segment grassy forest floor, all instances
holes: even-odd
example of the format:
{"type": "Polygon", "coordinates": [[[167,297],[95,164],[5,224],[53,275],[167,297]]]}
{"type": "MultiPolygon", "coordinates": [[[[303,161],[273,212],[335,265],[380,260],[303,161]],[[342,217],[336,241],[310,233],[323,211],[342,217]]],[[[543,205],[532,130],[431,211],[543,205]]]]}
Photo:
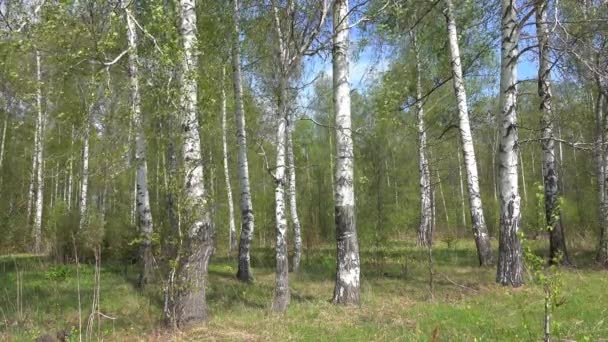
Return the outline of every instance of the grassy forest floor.
{"type": "MultiPolygon", "coordinates": [[[[517,290],[495,285],[495,268],[477,268],[474,244],[470,241],[454,240],[449,243],[437,241],[434,251],[435,271],[433,300],[429,290],[428,253],[407,242],[394,242],[380,250],[362,249],[362,305],[358,308],[335,306],[329,303],[332,294],[335,258],[332,246],[304,252],[302,272],[297,275],[289,274],[292,291],[291,305],[285,315],[272,315],[269,310],[274,284],[273,249],[257,249],[252,254],[255,278],[254,285],[241,284],[235,278],[235,260],[218,252],[212,260],[208,298],[211,319],[209,324],[178,333],[167,333],[160,328],[162,302],[157,288],[140,293],[134,287],[137,275],[134,269],[102,264],[100,296],[101,312],[111,318],[102,317],[101,326],[94,325],[91,334],[93,341],[100,335],[107,341],[225,340],[232,341],[298,340],[391,341],[450,341],[541,340],[544,304],[542,287],[529,284],[517,290]]],[[[0,256],[0,341],[31,341],[42,334],[65,330],[72,332],[69,341],[78,341],[78,285],[75,266],[49,264],[36,257],[24,255],[0,256]]],[[[582,341],[608,340],[608,274],[592,265],[593,250],[570,250],[577,267],[562,271],[564,303],[555,310],[552,331],[556,340],[571,339],[582,341]]],[[[83,341],[91,308],[95,271],[92,265],[80,265],[80,286],[83,328],[83,341]]],[[[544,242],[534,242],[539,252],[546,250],[544,242]]]]}

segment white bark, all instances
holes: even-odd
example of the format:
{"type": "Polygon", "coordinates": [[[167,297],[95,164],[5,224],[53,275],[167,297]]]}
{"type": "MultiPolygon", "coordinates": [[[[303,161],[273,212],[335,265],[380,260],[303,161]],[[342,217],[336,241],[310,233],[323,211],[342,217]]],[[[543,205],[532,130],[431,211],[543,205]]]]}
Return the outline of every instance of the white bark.
{"type": "Polygon", "coordinates": [[[233,251],[237,249],[236,230],[234,216],[234,210],[232,190],[229,167],[227,141],[227,117],[225,83],[225,68],[222,69],[221,90],[221,109],[222,131],[223,161],[225,182],[226,186],[227,197],[229,213],[229,250],[233,251]]]}
{"type": "Polygon", "coordinates": [[[90,109],[85,118],[84,123],[83,149],[82,160],[82,172],[81,176],[79,212],[80,216],[79,230],[83,230],[86,226],[87,222],[87,208],[88,200],[87,202],[88,188],[89,164],[90,123],[89,119],[92,114],[90,109]]]}
{"type": "Polygon", "coordinates": [[[292,115],[288,125],[287,136],[287,166],[289,181],[289,189],[290,211],[294,232],[294,253],[292,261],[292,268],[294,272],[299,272],[302,250],[302,245],[301,226],[297,210],[296,185],[296,177],[295,160],[293,144],[293,131],[295,128],[292,115]]]}
{"type": "Polygon", "coordinates": [[[473,232],[476,243],[480,265],[489,265],[492,261],[492,255],[488,232],[485,222],[479,184],[478,170],[472,134],[470,125],[466,91],[462,69],[456,22],[452,0],[446,0],[447,8],[447,19],[448,37],[450,49],[454,91],[456,95],[459,117],[459,128],[468,189],[470,213],[473,232]]]}
{"type": "Polygon", "coordinates": [[[143,118],[141,111],[141,102],[139,84],[139,62],[137,42],[137,28],[132,15],[131,11],[128,6],[130,2],[127,0],[123,0],[123,3],[127,25],[127,34],[129,50],[129,55],[128,66],[130,83],[132,120],[135,132],[136,188],[136,205],[141,240],[140,249],[140,260],[141,266],[139,281],[139,286],[143,286],[149,282],[153,276],[152,238],[153,230],[153,224],[148,187],[147,174],[148,176],[146,153],[146,144],[144,131],[143,118]]]}
{"type": "Polygon", "coordinates": [[[337,271],[333,302],[337,304],[358,304],[360,300],[360,260],[356,226],[354,180],[354,159],[352,133],[350,88],[349,79],[349,33],[348,0],[335,0],[333,4],[333,47],[332,52],[334,101],[336,140],[335,201],[335,212],[337,247],[337,271]]]}
{"type": "Polygon", "coordinates": [[[242,217],[241,233],[239,247],[239,257],[237,278],[242,281],[251,281],[253,278],[250,263],[250,253],[254,230],[254,214],[251,196],[248,166],[247,151],[246,121],[244,108],[241,67],[239,35],[240,35],[240,19],[239,0],[233,0],[233,24],[234,28],[232,46],[233,82],[235,102],[235,118],[238,150],[237,154],[239,183],[241,196],[240,202],[240,206],[242,217]]]}
{"type": "Polygon", "coordinates": [[[37,89],[36,98],[38,116],[37,117],[36,129],[38,138],[36,140],[35,152],[37,161],[36,182],[37,183],[36,190],[35,210],[33,226],[34,246],[34,253],[39,254],[42,250],[42,218],[43,206],[44,184],[43,174],[44,170],[43,156],[44,140],[44,114],[42,106],[42,83],[41,60],[40,50],[36,50],[37,89]]]}
{"type": "Polygon", "coordinates": [[[422,94],[421,72],[422,72],[416,33],[412,31],[412,42],[414,47],[416,68],[416,104],[418,131],[418,154],[419,178],[420,200],[420,223],[418,229],[418,235],[417,244],[420,246],[428,246],[432,245],[432,216],[433,218],[432,207],[431,178],[427,154],[427,143],[422,94]]]}
{"type": "Polygon", "coordinates": [[[4,159],[5,145],[7,130],[8,125],[9,121],[8,120],[9,116],[8,111],[5,116],[2,133],[2,136],[0,142],[0,172],[1,172],[3,164],[4,159]]]}
{"type": "Polygon", "coordinates": [[[517,235],[520,229],[521,217],[521,200],[518,187],[518,133],[516,112],[518,44],[519,34],[518,19],[515,0],[501,0],[502,8],[501,33],[502,37],[501,58],[500,102],[501,112],[501,128],[499,154],[500,229],[498,266],[497,271],[497,283],[517,287],[523,285],[523,260],[521,244],[517,235]]]}
{"type": "Polygon", "coordinates": [[[73,148],[75,136],[74,133],[74,125],[72,125],[72,129],[71,140],[69,155],[68,177],[67,192],[67,204],[68,210],[71,210],[72,201],[73,185],[73,148]]]}
{"type": "Polygon", "coordinates": [[[175,323],[181,327],[207,320],[206,288],[208,264],[214,249],[213,244],[214,234],[210,208],[207,197],[207,190],[204,183],[203,165],[198,117],[198,86],[197,82],[198,62],[196,29],[197,23],[195,0],[180,0],[180,10],[181,22],[180,29],[183,47],[180,103],[182,119],[182,143],[184,182],[184,217],[187,223],[188,231],[183,235],[184,241],[179,258],[180,263],[178,271],[179,284],[177,297],[175,301],[175,323]]]}
{"type": "Polygon", "coordinates": [[[287,228],[285,193],[285,189],[286,177],[285,173],[286,165],[286,157],[287,103],[288,62],[289,54],[285,40],[282,32],[278,9],[274,1],[272,6],[274,21],[274,27],[278,43],[279,57],[278,85],[277,114],[276,153],[276,164],[274,176],[275,186],[275,212],[276,234],[276,264],[275,291],[271,309],[276,312],[282,312],[286,310],[290,300],[290,292],[288,278],[287,228]]]}

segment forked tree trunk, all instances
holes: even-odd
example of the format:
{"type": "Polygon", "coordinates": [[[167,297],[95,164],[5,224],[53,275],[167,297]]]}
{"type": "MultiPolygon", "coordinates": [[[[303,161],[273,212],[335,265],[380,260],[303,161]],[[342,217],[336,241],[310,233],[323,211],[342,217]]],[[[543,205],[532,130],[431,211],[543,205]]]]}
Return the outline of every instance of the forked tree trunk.
{"type": "Polygon", "coordinates": [[[240,191],[241,195],[240,202],[240,206],[242,218],[241,231],[239,246],[239,256],[237,278],[242,281],[252,281],[253,279],[250,262],[250,254],[251,246],[254,234],[254,214],[251,195],[248,166],[247,148],[246,124],[243,97],[239,37],[240,33],[240,17],[239,0],[233,0],[233,24],[234,28],[232,45],[233,82],[235,101],[235,117],[238,151],[237,155],[238,161],[238,172],[240,191]]]}
{"type": "Polygon", "coordinates": [[[334,304],[358,304],[360,300],[360,263],[356,224],[354,181],[354,159],[352,135],[350,88],[349,79],[349,17],[348,0],[335,0],[333,4],[333,47],[332,51],[333,81],[336,139],[335,202],[335,213],[337,248],[337,272],[333,300],[334,304]]]}
{"type": "Polygon", "coordinates": [[[199,130],[197,93],[198,89],[196,78],[198,72],[197,41],[196,32],[197,22],[195,0],[180,0],[180,29],[183,47],[180,104],[181,116],[184,183],[183,214],[186,230],[182,235],[183,242],[178,259],[179,263],[177,274],[178,287],[175,299],[175,322],[178,327],[183,327],[207,320],[206,287],[209,261],[214,250],[214,231],[207,191],[204,184],[203,163],[199,130]]]}
{"type": "Polygon", "coordinates": [[[130,2],[127,0],[123,0],[123,3],[127,25],[127,34],[129,50],[129,60],[128,67],[130,82],[132,119],[135,132],[135,151],[136,173],[136,207],[141,241],[139,250],[140,272],[138,286],[143,287],[154,278],[154,270],[152,250],[152,244],[153,224],[148,185],[147,174],[146,144],[144,131],[143,116],[141,112],[141,101],[139,85],[139,75],[138,71],[139,59],[137,48],[137,29],[131,11],[128,7],[130,2]]]}
{"type": "Polygon", "coordinates": [[[418,154],[419,178],[420,200],[420,221],[418,231],[417,245],[427,247],[432,245],[432,228],[433,224],[432,219],[432,206],[431,179],[427,154],[426,139],[427,141],[424,119],[424,114],[422,92],[421,73],[422,73],[416,33],[412,32],[412,40],[415,54],[416,72],[416,100],[418,131],[418,154]]]}
{"type": "Polygon", "coordinates": [[[459,126],[468,190],[470,211],[472,228],[476,244],[478,257],[480,265],[488,265],[492,263],[492,252],[488,232],[485,221],[480,191],[477,164],[470,124],[468,110],[467,98],[460,55],[454,10],[452,0],[446,0],[447,6],[447,24],[451,58],[451,63],[454,89],[456,94],[459,117],[459,126]]]}
{"type": "Polygon", "coordinates": [[[561,210],[558,203],[559,190],[558,185],[558,174],[556,164],[554,132],[553,127],[555,118],[552,110],[550,80],[551,61],[549,54],[549,30],[547,22],[547,8],[548,4],[546,0],[536,2],[535,8],[536,22],[536,28],[539,46],[538,92],[540,99],[540,108],[542,112],[541,125],[543,138],[541,142],[542,151],[545,204],[545,214],[550,237],[550,262],[570,265],[561,218],[561,210]]]}
{"type": "Polygon", "coordinates": [[[499,254],[497,272],[497,283],[517,287],[523,285],[523,261],[522,248],[518,236],[521,220],[521,200],[518,188],[518,138],[516,108],[517,88],[517,70],[519,27],[515,0],[501,0],[502,10],[501,35],[502,33],[500,95],[501,113],[501,132],[499,152],[500,233],[499,242],[499,254]]]}
{"type": "Polygon", "coordinates": [[[43,172],[44,172],[43,154],[44,142],[44,114],[42,106],[42,83],[41,60],[41,55],[39,50],[36,50],[37,87],[37,93],[36,98],[38,117],[37,115],[36,132],[37,137],[36,142],[35,151],[37,163],[36,178],[36,192],[35,209],[33,225],[33,232],[34,242],[33,251],[37,254],[41,253],[42,249],[42,221],[44,186],[43,172]]]}
{"type": "Polygon", "coordinates": [[[293,225],[294,235],[294,254],[292,260],[292,268],[293,272],[298,272],[299,270],[302,252],[302,245],[301,226],[297,210],[296,185],[296,176],[295,161],[293,143],[293,130],[295,129],[293,119],[293,115],[291,115],[287,130],[287,169],[289,180],[289,190],[290,212],[293,225]]]}
{"type": "Polygon", "coordinates": [[[234,216],[234,210],[232,190],[229,167],[227,141],[227,122],[226,118],[227,114],[226,104],[225,81],[225,68],[222,69],[221,90],[221,109],[222,131],[223,160],[224,172],[229,213],[229,250],[234,252],[237,248],[236,231],[234,216]]]}

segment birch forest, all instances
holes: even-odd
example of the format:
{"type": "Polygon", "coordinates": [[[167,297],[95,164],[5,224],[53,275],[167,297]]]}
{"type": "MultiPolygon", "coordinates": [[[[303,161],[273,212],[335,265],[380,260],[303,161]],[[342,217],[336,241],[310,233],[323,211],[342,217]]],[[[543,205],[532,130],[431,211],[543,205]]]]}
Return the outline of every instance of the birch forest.
{"type": "Polygon", "coordinates": [[[608,7],[602,0],[0,0],[0,341],[608,341],[608,7]]]}

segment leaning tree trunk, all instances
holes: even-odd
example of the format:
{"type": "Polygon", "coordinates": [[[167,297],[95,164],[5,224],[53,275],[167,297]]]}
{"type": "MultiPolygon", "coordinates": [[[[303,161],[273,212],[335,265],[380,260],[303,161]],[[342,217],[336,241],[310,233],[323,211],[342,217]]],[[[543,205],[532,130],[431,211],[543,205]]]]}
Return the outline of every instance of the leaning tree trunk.
{"type": "Polygon", "coordinates": [[[137,48],[137,29],[131,11],[128,7],[129,1],[123,0],[123,4],[127,23],[127,32],[129,51],[129,56],[128,71],[130,80],[132,113],[132,117],[135,134],[136,189],[136,207],[141,240],[139,253],[140,269],[140,274],[138,283],[141,288],[153,279],[154,273],[152,246],[153,222],[148,188],[147,173],[146,146],[140,96],[138,67],[139,63],[137,48]]]}
{"type": "Polygon", "coordinates": [[[354,159],[352,135],[351,110],[349,75],[349,33],[348,0],[335,0],[333,6],[333,47],[332,52],[334,101],[336,138],[335,203],[335,213],[337,248],[337,272],[333,300],[334,304],[358,304],[360,300],[360,263],[356,224],[354,184],[354,159]]]}
{"type": "Polygon", "coordinates": [[[561,210],[558,203],[559,190],[558,185],[558,177],[555,154],[555,145],[553,125],[554,117],[551,104],[550,72],[551,64],[549,53],[549,31],[547,21],[547,0],[535,2],[536,27],[539,49],[538,92],[540,99],[540,109],[542,113],[541,123],[542,129],[542,140],[541,144],[542,150],[544,188],[545,198],[545,214],[550,237],[550,263],[571,264],[568,256],[561,217],[561,210]]]}
{"type": "Polygon", "coordinates": [[[426,132],[424,120],[424,115],[422,94],[421,73],[422,71],[417,42],[416,33],[412,32],[412,39],[415,52],[416,74],[416,99],[418,130],[418,141],[419,173],[420,202],[421,206],[420,221],[418,233],[417,245],[427,247],[432,245],[432,224],[433,226],[431,183],[429,166],[426,148],[426,132]]]}
{"type": "Polygon", "coordinates": [[[182,144],[184,181],[184,205],[183,216],[188,230],[182,235],[183,243],[180,253],[177,273],[178,285],[178,292],[175,299],[175,322],[178,327],[182,327],[207,320],[206,287],[208,268],[208,264],[214,249],[214,231],[207,191],[204,183],[203,164],[200,135],[199,131],[197,94],[198,88],[196,78],[198,67],[196,27],[197,23],[195,0],[180,0],[180,8],[181,22],[180,29],[183,47],[180,103],[183,140],[182,144]]]}
{"type": "Polygon", "coordinates": [[[37,136],[35,150],[37,163],[36,178],[36,192],[35,209],[33,225],[33,232],[34,242],[33,251],[37,254],[41,253],[42,249],[42,216],[43,206],[44,184],[43,174],[44,170],[43,156],[44,138],[44,115],[42,105],[42,84],[41,61],[40,51],[36,50],[37,87],[36,101],[38,113],[36,127],[37,136]]]}
{"type": "Polygon", "coordinates": [[[232,45],[233,80],[235,103],[235,117],[238,151],[237,155],[238,163],[238,173],[241,196],[240,203],[240,207],[242,216],[241,233],[239,245],[239,256],[237,278],[242,281],[252,281],[253,279],[250,262],[250,254],[251,246],[254,234],[254,214],[251,195],[248,166],[247,149],[246,124],[243,97],[240,52],[240,45],[239,41],[240,29],[239,23],[240,19],[239,0],[233,0],[233,24],[234,28],[232,45]]]}
{"type": "Polygon", "coordinates": [[[501,0],[502,8],[502,18],[501,29],[502,35],[500,97],[501,111],[501,132],[499,152],[500,233],[499,244],[499,254],[497,272],[497,282],[501,284],[516,287],[523,285],[523,263],[522,248],[518,236],[521,220],[521,200],[518,189],[518,138],[516,108],[517,85],[517,68],[519,29],[515,0],[501,0]]]}
{"type": "Polygon", "coordinates": [[[227,117],[226,100],[225,85],[224,81],[225,77],[225,68],[222,69],[221,90],[221,109],[222,131],[223,161],[226,188],[229,213],[229,250],[234,252],[237,248],[236,231],[235,227],[233,197],[230,177],[228,157],[227,138],[227,124],[226,115],[227,117]]]}
{"type": "Polygon", "coordinates": [[[301,226],[297,210],[296,185],[296,178],[295,161],[293,145],[293,131],[295,128],[293,120],[291,118],[288,123],[287,134],[287,168],[289,180],[289,190],[290,212],[293,225],[294,235],[294,253],[292,261],[292,268],[293,272],[298,272],[299,270],[302,252],[302,245],[301,226]]]}
{"type": "Polygon", "coordinates": [[[467,98],[462,69],[454,10],[452,0],[446,0],[447,6],[447,22],[454,90],[457,98],[457,102],[459,117],[459,127],[468,189],[471,220],[480,266],[488,265],[492,263],[492,254],[488,231],[485,221],[480,191],[477,164],[468,113],[467,98]]]}

